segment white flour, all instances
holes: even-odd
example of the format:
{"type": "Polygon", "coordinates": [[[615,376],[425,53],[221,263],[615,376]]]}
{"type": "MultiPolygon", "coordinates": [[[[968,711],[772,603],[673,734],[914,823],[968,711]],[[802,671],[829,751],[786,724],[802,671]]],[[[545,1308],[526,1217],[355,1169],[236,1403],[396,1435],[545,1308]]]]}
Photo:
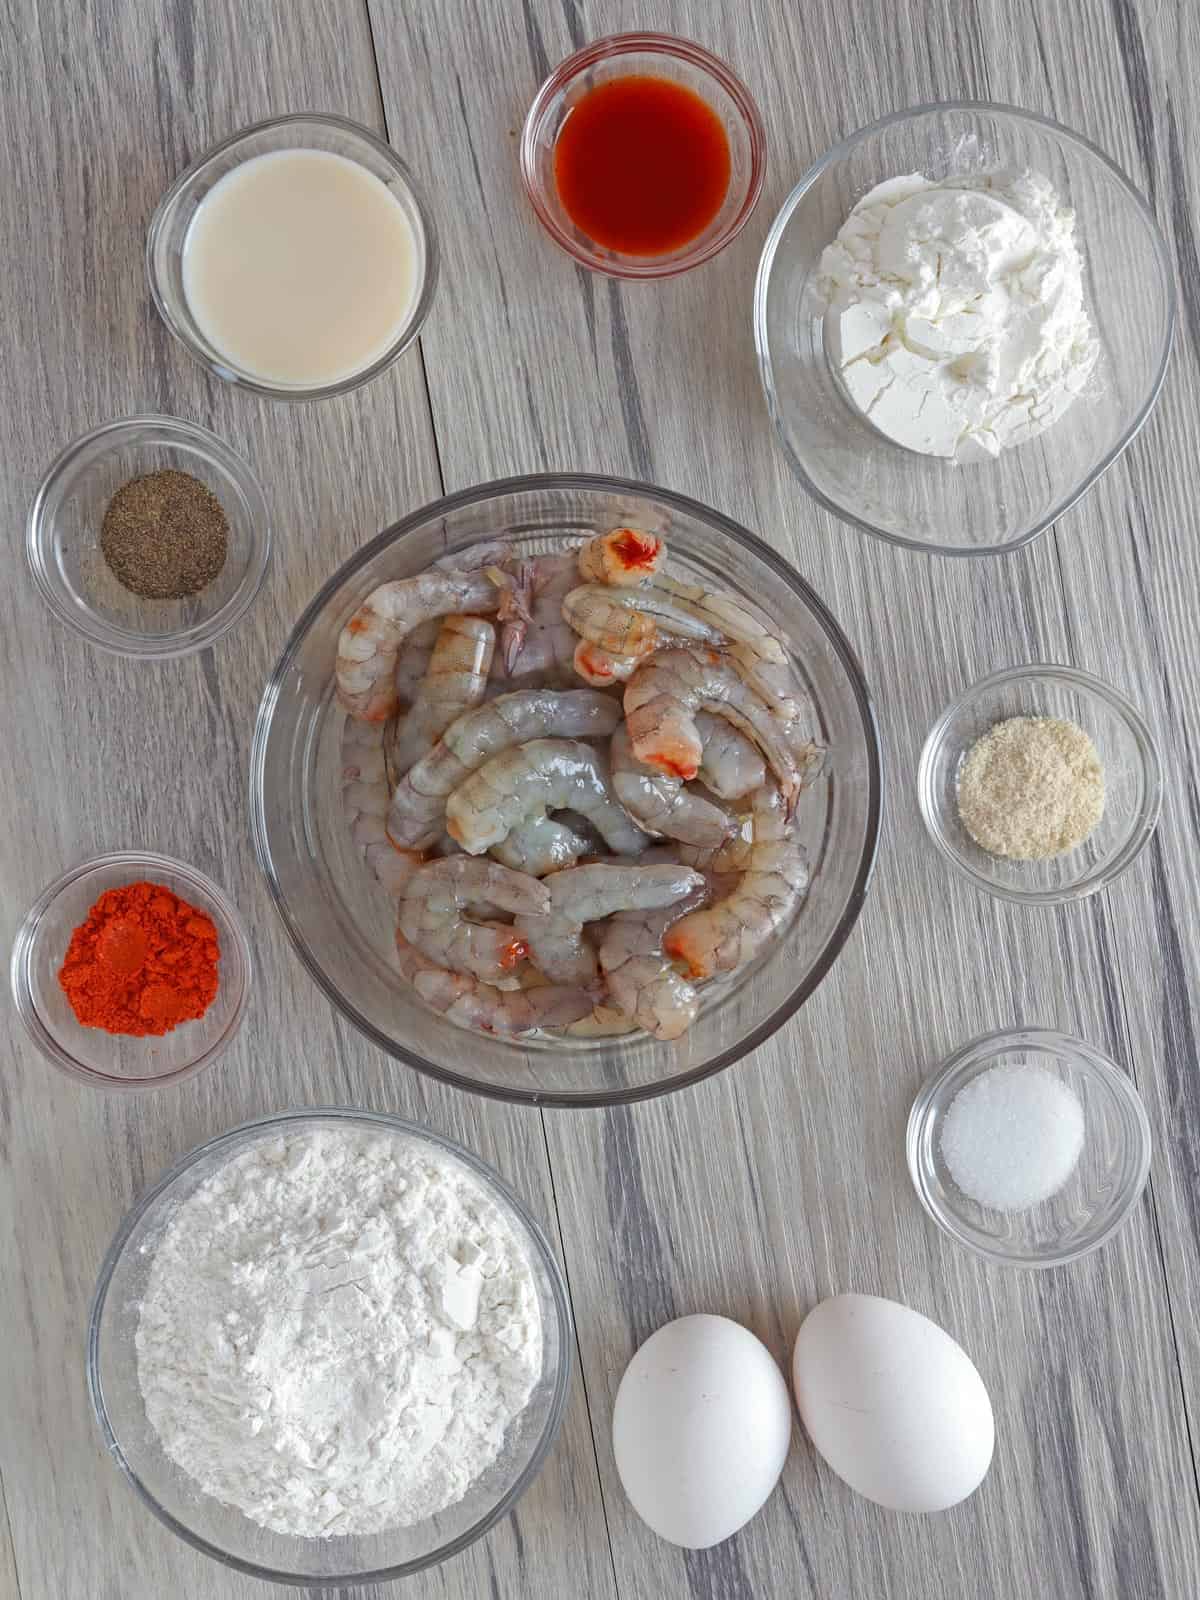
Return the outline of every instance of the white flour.
{"type": "Polygon", "coordinates": [[[139,1380],[149,1418],[167,1453],[204,1491],[269,1529],[304,1537],[365,1534],[414,1523],[456,1502],[500,1453],[506,1427],[525,1405],[541,1370],[541,1316],[528,1260],[507,1222],[471,1175],[417,1140],[356,1128],[299,1131],[253,1144],[208,1179],[180,1208],[163,1233],[152,1264],[136,1337],[139,1380]]]}

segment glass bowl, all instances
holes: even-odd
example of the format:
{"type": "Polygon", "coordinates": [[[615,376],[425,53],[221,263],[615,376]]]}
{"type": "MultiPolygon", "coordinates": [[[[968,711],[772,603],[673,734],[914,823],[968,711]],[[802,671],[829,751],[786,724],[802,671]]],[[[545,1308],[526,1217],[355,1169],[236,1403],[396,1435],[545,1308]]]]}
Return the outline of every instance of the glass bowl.
{"type": "Polygon", "coordinates": [[[1161,809],[1162,781],[1159,756],[1150,729],[1126,697],[1091,674],[1070,667],[1035,664],[1004,670],[970,687],[943,712],[928,735],[920,759],[917,781],[919,806],[929,834],[944,856],[976,886],[1004,899],[1033,904],[1052,904],[1081,899],[1109,886],[1135,860],[1153,833],[1161,809]],[[1058,717],[1075,723],[1091,736],[1104,770],[1105,800],[1103,816],[1092,833],[1077,847],[1050,859],[1023,861],[992,856],[970,837],[959,818],[957,788],[962,765],[974,742],[995,723],[1017,715],[1058,717]]]}
{"type": "Polygon", "coordinates": [[[216,1059],[236,1035],[246,1010],[252,971],[250,948],[237,908],[214,882],[188,865],[154,853],[122,850],[94,858],[64,874],[46,889],[28,913],[14,940],[10,963],[11,983],[17,1010],[33,1042],[49,1060],[75,1078],[98,1087],[123,1090],[148,1089],[182,1081],[216,1059]],[[161,1036],[133,1037],[80,1025],[57,978],[72,935],[103,891],[144,880],[160,884],[210,917],[217,928],[220,947],[219,990],[203,1017],[161,1036]]]}
{"type": "Polygon", "coordinates": [[[694,1083],[746,1055],[779,1028],[811,995],[838,955],[861,909],[873,865],[881,815],[881,756],[872,705],[860,666],[834,619],[806,583],[772,550],[736,523],[683,496],[614,478],[566,474],[521,478],[475,487],[417,511],[364,547],[331,578],[299,621],[263,694],[251,757],[251,813],[256,852],[288,934],[312,976],[336,1006],[379,1046],[401,1061],[457,1086],[514,1101],[570,1106],[624,1103],[694,1083]],[[526,555],[563,547],[564,542],[627,524],[647,528],[668,537],[672,572],[686,581],[749,596],[789,644],[793,666],[811,696],[817,735],[831,750],[822,775],[801,800],[796,820],[812,871],[811,889],[798,915],[767,951],[721,985],[708,985],[700,1015],[688,1033],[671,1043],[640,1036],[599,1039],[530,1036],[513,1040],[473,1033],[449,1023],[421,1002],[395,971],[395,905],[368,873],[349,835],[341,798],[341,734],[346,718],[334,700],[333,675],[340,630],[379,583],[418,573],[442,556],[500,537],[526,555]]]}
{"type": "Polygon", "coordinates": [[[397,1117],[354,1109],[322,1108],[279,1114],[246,1123],[193,1150],[144,1195],[123,1222],[102,1265],[89,1321],[87,1356],[88,1387],[106,1448],[152,1513],[190,1545],[241,1573],[302,1587],[388,1581],[434,1565],[461,1551],[507,1514],[536,1477],[558,1433],[570,1385],[573,1333],[564,1280],[542,1231],[519,1198],[486,1163],[460,1145],[397,1117]],[[157,1243],[179,1206],[215,1171],[256,1142],[330,1125],[360,1128],[410,1143],[416,1140],[463,1169],[479,1184],[524,1248],[535,1284],[542,1322],[543,1371],[527,1405],[509,1431],[501,1455],[456,1505],[418,1524],[373,1535],[309,1539],[272,1532],[204,1493],[164,1452],[145,1412],[137,1374],[136,1329],[157,1243]]]}
{"type": "Polygon", "coordinates": [[[427,201],[415,178],[391,147],[362,126],[336,115],[309,113],[275,117],[240,130],[204,154],[174,182],[161,201],[151,220],[146,243],[146,267],[154,303],[166,326],[200,364],[218,378],[261,395],[282,400],[313,400],[344,394],[372,380],[393,363],[414,341],[430,310],[437,282],[439,257],[436,232],[427,201]],[[210,190],[235,167],[257,156],[289,149],[324,150],[358,163],[382,181],[399,201],[412,228],[418,249],[417,282],[407,321],[391,345],[371,364],[337,381],[319,385],[273,383],[241,369],[207,339],[192,314],[183,285],[183,257],[188,230],[195,213],[210,190]]]}
{"type": "Polygon", "coordinates": [[[964,1046],[939,1067],[917,1096],[908,1119],[906,1146],[910,1175],[924,1208],[945,1233],[990,1261],[1033,1267],[1049,1267],[1073,1261],[1100,1247],[1123,1225],[1140,1197],[1149,1173],[1152,1140],[1144,1105],[1129,1078],[1105,1056],[1085,1042],[1051,1030],[1019,1028],[985,1035],[964,1046]],[[963,1193],[951,1177],[941,1150],[942,1120],[959,1092],[981,1073],[998,1065],[1035,1065],[1048,1071],[1075,1092],[1084,1112],[1084,1143],[1076,1168],[1064,1186],[1052,1197],[1022,1212],[1004,1212],[983,1207],[963,1193]]]}
{"type": "Polygon", "coordinates": [[[534,211],[554,242],[585,267],[619,278],[646,279],[674,276],[712,258],[738,234],[755,208],[762,186],[765,164],[765,135],[761,119],[748,90],[723,62],[696,43],[666,34],[639,32],[601,38],[566,58],[542,84],[526,116],[519,147],[522,178],[534,211]],[[719,212],[698,236],[673,251],[653,256],[628,255],[597,244],[574,224],[560,202],[554,174],[555,147],[564,122],[581,97],[601,83],[636,74],[660,77],[682,85],[699,95],[720,118],[728,139],[731,162],[729,187],[719,212]]]}
{"type": "Polygon", "coordinates": [[[762,253],[755,291],[754,328],[760,371],[771,417],[792,469],[813,497],[836,516],[893,544],[949,555],[985,555],[1018,549],[1042,533],[1094,483],[1136,435],[1152,409],[1166,372],[1175,321],[1175,290],[1167,247],[1148,207],[1123,173],[1093,144],[1048,119],[1006,106],[954,101],[894,113],[854,134],[822,157],[793,190],[773,224],[762,253]],[[826,351],[822,303],[815,284],[819,259],[862,194],[884,179],[914,172],[935,179],[1003,168],[1031,169],[1050,179],[1062,201],[1075,210],[1089,312],[1103,352],[1088,389],[1056,424],[1034,439],[977,464],[959,464],[904,449],[875,430],[846,396],[826,351]]]}
{"type": "Polygon", "coordinates": [[[200,425],[165,416],[140,416],[104,424],[68,446],[49,468],[33,500],[27,524],[26,553],[36,585],[54,614],[93,644],[115,654],[150,659],[177,657],[211,646],[245,615],[263,583],[270,555],[270,529],[264,493],[249,466],[232,448],[200,425]],[[228,522],[227,558],[219,574],[203,591],[180,599],[146,599],[127,590],[110,570],[99,545],[104,515],[115,492],[131,479],[165,469],[187,473],[204,483],[219,500],[228,522]]]}

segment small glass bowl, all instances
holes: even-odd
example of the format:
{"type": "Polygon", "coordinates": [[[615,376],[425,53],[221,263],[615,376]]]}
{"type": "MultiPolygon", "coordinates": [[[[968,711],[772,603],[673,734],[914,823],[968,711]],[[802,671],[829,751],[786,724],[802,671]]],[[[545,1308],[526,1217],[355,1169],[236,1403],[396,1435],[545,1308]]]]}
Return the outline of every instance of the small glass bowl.
{"type": "Polygon", "coordinates": [[[920,759],[917,781],[919,806],[929,834],[944,856],[975,885],[1003,899],[1033,904],[1053,904],[1082,899],[1108,886],[1134,862],[1153,832],[1161,809],[1162,781],[1159,756],[1151,732],[1134,706],[1122,694],[1090,674],[1067,666],[1034,664],[1002,671],[970,687],[943,712],[928,735],[920,759]],[[1012,860],[991,855],[972,840],[959,818],[957,788],[962,765],[973,744],[997,722],[1020,715],[1058,717],[1075,723],[1091,736],[1104,769],[1105,801],[1103,816],[1092,833],[1076,848],[1045,860],[1012,860]]]}
{"type": "Polygon", "coordinates": [[[269,561],[271,541],[267,507],[260,484],[246,462],[228,445],[200,425],[165,416],[140,416],[108,423],[72,442],[50,466],[32,502],[27,524],[26,553],[37,587],[55,615],[94,645],[116,654],[153,660],[176,657],[209,647],[245,615],[262,585],[269,561]],[[126,589],[110,569],[99,546],[103,520],[112,495],[130,479],[165,469],[187,473],[203,482],[222,504],[229,526],[227,556],[222,570],[204,590],[178,600],[142,598],[126,589]]]}
{"type": "Polygon", "coordinates": [[[1089,489],[1139,432],[1154,406],[1167,369],[1176,317],[1176,294],[1170,253],[1147,203],[1117,166],[1094,144],[1049,119],[1008,106],[976,102],[947,102],[895,112],[857,132],[826,153],[801,179],[775,218],[762,252],[755,291],[754,326],[760,373],[772,419],[789,464],[806,490],[828,511],[870,534],[903,547],[946,555],[983,556],[1019,549],[1042,533],[1089,489]],[[825,308],[817,287],[820,258],[861,196],[883,180],[915,172],[933,180],[1000,169],[1028,170],[1044,175],[1076,216],[1087,307],[1102,356],[1086,391],[1053,427],[992,459],[964,465],[906,449],[878,432],[849,399],[825,345],[825,308]]]}
{"type": "Polygon", "coordinates": [[[49,885],[31,909],[15,938],[10,961],[10,979],[17,1010],[33,1042],[50,1061],[77,1079],[98,1087],[122,1090],[155,1088],[182,1081],[216,1059],[227,1047],[241,1026],[248,999],[252,967],[250,947],[237,909],[218,886],[196,869],[167,857],[149,852],[127,851],[102,855],[74,868],[49,885]],[[217,927],[220,949],[218,993],[203,1016],[161,1036],[124,1036],[79,1024],[57,978],[72,935],[102,892],[144,880],[160,884],[208,915],[217,927]]]}
{"type": "Polygon", "coordinates": [[[427,201],[412,173],[392,148],[361,125],[333,114],[303,113],[269,119],[240,130],[210,150],[180,176],[163,197],[151,221],[146,243],[146,266],[152,297],[164,324],[198,362],[218,378],[268,398],[293,401],[314,400],[344,394],[368,382],[392,365],[416,338],[432,306],[438,275],[439,255],[436,232],[427,201]],[[209,191],[234,168],[257,156],[288,149],[323,150],[356,162],[382,181],[401,204],[413,231],[419,253],[417,283],[408,319],[392,344],[371,364],[333,383],[307,386],[272,383],[239,368],[207,339],[191,312],[183,284],[183,249],[192,219],[209,191]]]}
{"type": "Polygon", "coordinates": [[[648,279],[672,277],[711,259],[740,232],[755,208],[762,186],[765,167],[765,135],[761,117],[746,87],[720,59],[690,40],[653,32],[635,32],[598,39],[564,60],[541,86],[524,121],[520,146],[521,177],[536,214],[554,242],[585,267],[617,278],[648,279]],[[576,227],[561,204],[554,176],[554,150],[564,122],[577,102],[596,85],[635,74],[653,75],[680,84],[698,94],[720,118],[728,139],[731,161],[730,185],[718,214],[698,236],[676,250],[652,257],[628,255],[599,245],[576,227]]]}
{"type": "Polygon", "coordinates": [[[990,1261],[1032,1267],[1048,1267],[1069,1263],[1100,1247],[1123,1225],[1140,1197],[1149,1173],[1152,1140],[1145,1108],[1129,1077],[1105,1056],[1084,1041],[1047,1029],[1019,1028],[982,1035],[953,1054],[924,1085],[911,1108],[905,1146],[911,1179],[924,1208],[945,1233],[990,1261]],[[941,1151],[942,1120],[959,1092],[982,1072],[999,1065],[1035,1065],[1052,1073],[1075,1093],[1084,1111],[1084,1143],[1076,1168],[1061,1191],[1025,1211],[1003,1212],[980,1206],[961,1191],[950,1174],[941,1151]]]}
{"type": "Polygon", "coordinates": [[[511,1510],[539,1474],[561,1426],[570,1386],[574,1338],[565,1281],[544,1233],[521,1200],[484,1161],[455,1142],[394,1116],[353,1109],[319,1108],[278,1114],[244,1124],[193,1150],[140,1199],[119,1229],[102,1266],[89,1320],[87,1359],[88,1388],[106,1449],[150,1510],[187,1544],[238,1572],[301,1588],[387,1582],[436,1565],[465,1549],[511,1510]],[[509,1426],[500,1455],[457,1503],[414,1525],[373,1534],[316,1539],[291,1536],[267,1530],[203,1492],[164,1452],[146,1413],[137,1374],[136,1331],[156,1245],[180,1205],[218,1169],[256,1143],[307,1130],[341,1127],[429,1147],[431,1153],[463,1169],[483,1190],[525,1251],[542,1317],[542,1373],[523,1411],[509,1426]]]}

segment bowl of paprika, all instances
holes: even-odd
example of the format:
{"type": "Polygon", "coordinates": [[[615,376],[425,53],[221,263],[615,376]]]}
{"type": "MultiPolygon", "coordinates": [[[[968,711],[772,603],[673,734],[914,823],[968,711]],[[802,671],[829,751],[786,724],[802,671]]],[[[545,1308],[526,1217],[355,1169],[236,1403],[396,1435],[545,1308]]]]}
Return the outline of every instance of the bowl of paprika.
{"type": "Polygon", "coordinates": [[[17,935],[11,956],[11,982],[17,1009],[33,1042],[49,1060],[74,1077],[101,1087],[133,1090],[178,1082],[214,1060],[234,1037],[245,1013],[251,974],[250,946],[236,908],[218,886],[192,867],[158,854],[132,851],[105,854],[70,870],[48,887],[33,906],[17,935]]]}

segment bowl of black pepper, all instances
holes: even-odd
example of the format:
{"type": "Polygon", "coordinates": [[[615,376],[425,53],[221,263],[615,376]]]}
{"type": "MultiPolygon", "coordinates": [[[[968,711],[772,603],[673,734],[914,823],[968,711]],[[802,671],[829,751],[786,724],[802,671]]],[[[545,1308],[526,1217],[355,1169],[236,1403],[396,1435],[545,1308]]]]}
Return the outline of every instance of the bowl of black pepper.
{"type": "Polygon", "coordinates": [[[263,491],[250,467],[227,443],[197,424],[165,416],[140,416],[107,423],[70,444],[49,468],[32,502],[27,527],[26,551],[36,584],[53,613],[95,645],[118,654],[153,659],[181,656],[213,644],[245,615],[262,585],[270,554],[269,524],[263,491]]]}

